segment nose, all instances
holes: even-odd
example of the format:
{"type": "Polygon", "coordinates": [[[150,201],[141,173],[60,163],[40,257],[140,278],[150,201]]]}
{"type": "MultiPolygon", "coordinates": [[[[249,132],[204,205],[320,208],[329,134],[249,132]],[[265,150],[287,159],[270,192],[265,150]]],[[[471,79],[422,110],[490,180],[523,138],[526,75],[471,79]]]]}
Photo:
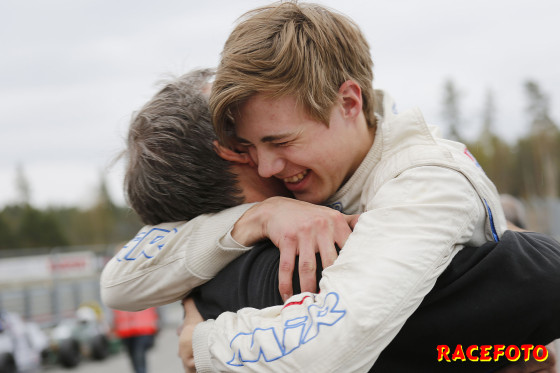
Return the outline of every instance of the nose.
{"type": "Polygon", "coordinates": [[[257,155],[256,160],[258,167],[258,172],[261,177],[267,178],[275,175],[281,172],[284,168],[286,163],[284,159],[276,154],[273,150],[265,149],[257,149],[257,155]]]}

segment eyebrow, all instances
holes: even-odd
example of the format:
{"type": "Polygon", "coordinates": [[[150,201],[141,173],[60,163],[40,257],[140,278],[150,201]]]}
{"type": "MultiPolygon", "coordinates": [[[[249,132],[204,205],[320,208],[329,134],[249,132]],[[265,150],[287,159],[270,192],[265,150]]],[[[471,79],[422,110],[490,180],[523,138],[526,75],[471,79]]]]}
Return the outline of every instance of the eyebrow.
{"type": "MultiPolygon", "coordinates": [[[[282,140],[293,135],[292,133],[284,133],[286,134],[282,134],[263,136],[265,137],[261,138],[260,142],[265,143],[273,142],[275,141],[282,140]]],[[[252,144],[251,142],[241,137],[237,136],[236,135],[236,139],[239,143],[244,144],[252,144]]]]}
{"type": "Polygon", "coordinates": [[[235,141],[236,141],[241,144],[244,145],[252,144],[251,142],[241,137],[237,136],[235,136],[235,141]]]}

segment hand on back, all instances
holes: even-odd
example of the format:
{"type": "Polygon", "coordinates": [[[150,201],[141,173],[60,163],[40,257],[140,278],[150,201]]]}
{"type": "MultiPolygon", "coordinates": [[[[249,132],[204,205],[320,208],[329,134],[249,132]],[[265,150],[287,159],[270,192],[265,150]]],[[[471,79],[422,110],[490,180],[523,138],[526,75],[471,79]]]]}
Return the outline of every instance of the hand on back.
{"type": "Polygon", "coordinates": [[[347,215],[330,208],[288,198],[280,197],[272,197],[252,207],[236,224],[231,234],[237,241],[245,245],[252,245],[264,238],[268,238],[280,249],[279,290],[284,300],[292,296],[292,277],[295,265],[295,257],[299,255],[299,269],[300,283],[302,292],[313,292],[317,291],[316,276],[316,262],[315,253],[320,253],[323,268],[331,266],[337,257],[336,245],[342,249],[358,218],[358,215],[347,215]]]}

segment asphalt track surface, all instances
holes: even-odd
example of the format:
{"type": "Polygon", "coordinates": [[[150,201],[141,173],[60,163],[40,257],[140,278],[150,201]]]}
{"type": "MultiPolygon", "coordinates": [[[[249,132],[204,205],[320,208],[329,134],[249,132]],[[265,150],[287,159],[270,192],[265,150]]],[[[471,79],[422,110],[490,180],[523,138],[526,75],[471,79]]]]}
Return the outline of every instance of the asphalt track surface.
{"type": "MultiPolygon", "coordinates": [[[[147,358],[148,366],[147,373],[180,373],[184,372],[180,360],[177,355],[178,343],[178,339],[174,326],[168,326],[161,330],[158,336],[154,347],[148,353],[147,358]]],[[[80,364],[76,368],[68,369],[58,366],[47,366],[43,371],[47,373],[121,373],[134,372],[125,352],[122,350],[121,352],[111,355],[106,359],[102,361],[93,361],[86,359],[82,360],[80,364]]]]}
{"type": "MultiPolygon", "coordinates": [[[[155,347],[148,352],[148,373],[180,373],[185,372],[177,355],[177,346],[178,338],[174,328],[171,325],[161,330],[156,341],[155,347]]],[[[68,369],[58,366],[51,366],[45,367],[44,372],[51,373],[121,373],[134,372],[125,352],[121,350],[121,352],[110,356],[106,359],[102,361],[93,361],[86,359],[82,360],[80,364],[76,368],[68,369]]]]}

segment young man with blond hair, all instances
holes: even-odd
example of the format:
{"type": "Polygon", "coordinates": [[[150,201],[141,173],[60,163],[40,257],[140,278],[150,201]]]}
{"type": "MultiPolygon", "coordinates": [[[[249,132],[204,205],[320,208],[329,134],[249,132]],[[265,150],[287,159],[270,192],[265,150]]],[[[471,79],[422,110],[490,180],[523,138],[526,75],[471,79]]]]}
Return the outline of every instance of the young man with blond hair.
{"type": "MultiPolygon", "coordinates": [[[[246,14],[227,40],[212,90],[210,103],[217,135],[222,143],[246,148],[257,165],[260,176],[279,178],[299,200],[335,206],[346,213],[363,213],[333,266],[324,269],[319,294],[305,293],[291,297],[284,307],[223,314],[214,321],[199,324],[194,331],[194,355],[198,372],[237,369],[287,371],[367,371],[415,310],[454,256],[465,245],[480,246],[486,242],[499,240],[506,227],[496,188],[471,158],[464,145],[440,139],[425,123],[418,109],[398,115],[389,96],[375,97],[372,86],[372,66],[368,44],[357,26],[350,19],[318,5],[288,2],[261,8],[246,14]]],[[[265,202],[248,210],[235,225],[232,235],[242,243],[251,244],[263,238],[259,227],[280,211],[295,218],[302,215],[299,209],[265,202]]],[[[285,244],[299,246],[298,237],[288,229],[278,246],[285,244]]],[[[320,237],[313,245],[321,246],[320,237]]]]}
{"type": "MultiPolygon", "coordinates": [[[[556,274],[553,263],[560,263],[559,245],[541,235],[509,232],[499,243],[488,243],[479,248],[466,248],[459,253],[397,336],[382,353],[371,371],[379,372],[425,370],[436,371],[450,368],[433,359],[433,346],[444,343],[488,340],[511,340],[517,336],[525,336],[532,340],[555,334],[549,317],[536,311],[527,312],[527,308],[545,309],[550,299],[541,296],[556,274]],[[503,323],[517,323],[516,329],[497,328],[487,314],[499,314],[503,323]],[[525,313],[530,313],[535,324],[548,324],[548,330],[530,332],[532,325],[523,321],[525,313]],[[521,289],[534,295],[530,304],[513,295],[521,289]],[[529,283],[521,281],[521,274],[529,274],[539,281],[529,283]],[[522,269],[510,264],[523,259],[532,259],[522,269]],[[500,291],[487,289],[487,282],[500,287],[500,291]],[[457,311],[467,308],[471,309],[460,318],[457,311]],[[507,266],[498,273],[494,270],[496,265],[507,266]],[[550,262],[536,261],[537,257],[547,258],[550,262]],[[433,327],[435,320],[439,320],[440,328],[433,327]],[[516,283],[516,289],[504,286],[516,283]]],[[[256,202],[283,192],[273,180],[260,180],[253,168],[248,166],[246,156],[221,149],[217,154],[206,100],[201,91],[212,76],[211,70],[196,70],[170,81],[135,115],[129,130],[125,184],[130,204],[146,224],[155,224],[141,230],[158,229],[159,234],[171,226],[182,230],[203,211],[220,212],[243,201],[256,202]],[[219,155],[236,161],[227,162],[219,155]]],[[[244,307],[262,308],[282,304],[278,288],[278,273],[279,251],[269,242],[263,242],[230,264],[212,280],[194,291],[193,296],[196,306],[188,310],[188,314],[200,312],[204,319],[215,318],[225,311],[236,311],[244,307]]],[[[177,287],[176,291],[189,291],[188,285],[176,282],[176,277],[184,278],[181,272],[175,272],[172,265],[182,248],[172,251],[162,240],[155,240],[161,251],[150,259],[146,257],[131,261],[112,261],[103,274],[103,285],[112,268],[138,262],[151,263],[158,260],[158,265],[149,268],[155,276],[135,273],[134,289],[119,296],[130,303],[137,293],[145,297],[151,287],[159,289],[157,296],[149,296],[141,301],[145,308],[170,294],[166,288],[177,287]]],[[[488,366],[467,365],[458,370],[487,372],[488,366]]],[[[297,294],[298,277],[294,277],[294,290],[297,294]]],[[[319,261],[316,275],[320,277],[319,261]]],[[[185,307],[194,306],[187,301],[185,307]]],[[[553,364],[550,357],[546,363],[553,364]]]]}
{"type": "MultiPolygon", "coordinates": [[[[301,201],[326,204],[348,213],[363,213],[334,265],[324,271],[319,294],[305,293],[291,297],[285,306],[261,310],[244,310],[236,314],[226,314],[195,327],[195,356],[198,371],[246,369],[261,371],[366,371],[401,328],[457,252],[466,244],[477,246],[499,240],[506,227],[495,188],[478,167],[463,145],[440,139],[424,122],[418,109],[397,115],[388,94],[376,102],[371,85],[371,63],[368,46],[357,27],[345,17],[316,5],[283,3],[250,12],[235,29],[225,46],[211,99],[216,128],[221,141],[241,151],[247,149],[261,176],[278,178],[301,201]]],[[[300,236],[302,223],[310,220],[302,202],[274,198],[254,206],[245,212],[234,226],[230,237],[248,246],[269,235],[282,252],[300,252],[300,266],[314,272],[314,249],[325,252],[341,244],[337,230],[326,223],[330,237],[313,233],[314,225],[302,224],[308,235],[300,236]]],[[[281,254],[281,269],[293,268],[293,257],[281,254]]],[[[286,295],[290,294],[281,276],[280,285],[286,295]]]]}

